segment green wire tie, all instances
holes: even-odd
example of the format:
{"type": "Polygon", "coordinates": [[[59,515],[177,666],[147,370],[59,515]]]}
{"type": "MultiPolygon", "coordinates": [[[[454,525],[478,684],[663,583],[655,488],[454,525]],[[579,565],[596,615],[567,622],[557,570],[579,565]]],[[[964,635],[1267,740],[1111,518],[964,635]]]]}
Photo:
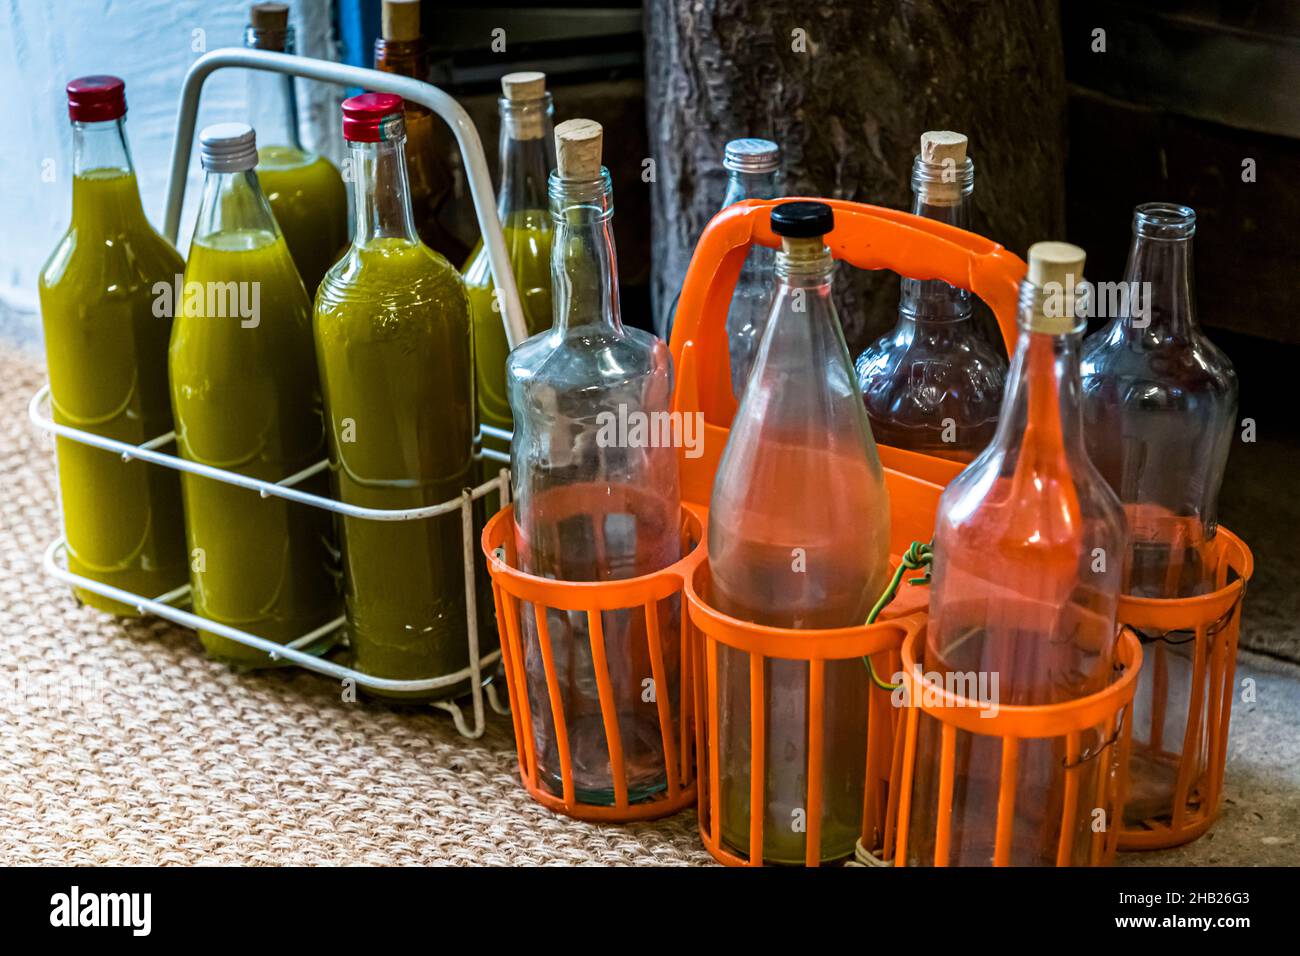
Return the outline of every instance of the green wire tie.
{"type": "MultiPolygon", "coordinates": [[[[866,624],[871,625],[896,596],[905,573],[925,567],[925,575],[909,579],[909,585],[928,585],[931,581],[931,568],[933,557],[933,541],[927,544],[914,540],[903,556],[888,585],[868,615],[866,624]]],[[[869,656],[864,655],[862,659],[875,686],[891,693],[899,688],[902,684],[893,684],[883,680],[877,675],[869,656]]]]}

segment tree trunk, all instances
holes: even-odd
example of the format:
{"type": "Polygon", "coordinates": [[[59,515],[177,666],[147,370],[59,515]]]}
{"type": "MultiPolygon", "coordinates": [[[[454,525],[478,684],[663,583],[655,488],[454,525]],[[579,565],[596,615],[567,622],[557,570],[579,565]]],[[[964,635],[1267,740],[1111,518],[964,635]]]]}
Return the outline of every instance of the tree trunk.
{"type": "MultiPolygon", "coordinates": [[[[976,168],[971,227],[1021,255],[1034,240],[1062,237],[1066,94],[1057,0],[769,0],[647,0],[647,115],[656,175],[652,190],[654,308],[662,330],[699,233],[721,205],[726,182],[721,160],[726,141],[743,135],[771,138],[783,147],[787,194],[846,199],[905,209],[911,207],[910,170],[922,131],[948,128],[968,134],[976,168]]],[[[898,284],[894,277],[844,268],[837,272],[837,303],[851,354],[856,355],[897,319],[898,284]]]]}

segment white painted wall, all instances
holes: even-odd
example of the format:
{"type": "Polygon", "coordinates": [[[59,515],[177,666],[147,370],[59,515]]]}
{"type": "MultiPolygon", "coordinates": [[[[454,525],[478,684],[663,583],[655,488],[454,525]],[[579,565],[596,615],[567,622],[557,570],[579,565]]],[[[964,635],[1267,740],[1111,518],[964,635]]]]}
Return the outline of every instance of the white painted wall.
{"type": "MultiPolygon", "coordinates": [[[[241,45],[249,0],[0,0],[0,84],[6,147],[0,151],[0,307],[20,332],[38,328],[36,286],[40,269],[67,224],[70,207],[71,138],[64,87],[69,78],[94,73],[116,74],[126,80],[127,132],[147,214],[160,229],[180,81],[194,60],[209,49],[241,45]],[[43,181],[42,168],[53,169],[52,182],[43,181]]],[[[303,140],[338,162],[342,154],[337,115],[341,89],[298,81],[303,140]]],[[[298,53],[336,60],[329,0],[290,0],[298,53]]],[[[246,80],[239,71],[220,71],[205,83],[198,125],[241,118],[246,80]]],[[[179,241],[184,253],[189,240],[202,175],[193,159],[179,241]]]]}

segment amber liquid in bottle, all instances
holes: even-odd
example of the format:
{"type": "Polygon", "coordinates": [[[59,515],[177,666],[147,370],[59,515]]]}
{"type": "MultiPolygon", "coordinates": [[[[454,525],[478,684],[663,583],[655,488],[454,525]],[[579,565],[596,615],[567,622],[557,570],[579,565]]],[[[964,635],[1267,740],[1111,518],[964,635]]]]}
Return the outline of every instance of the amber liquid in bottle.
{"type": "MultiPolygon", "coordinates": [[[[877,443],[961,462],[970,462],[993,438],[1006,379],[1007,363],[978,333],[973,317],[973,295],[940,281],[902,278],[898,324],[857,357],[856,373],[877,443]]],[[[967,229],[969,200],[974,185],[974,163],[966,154],[966,136],[946,131],[924,133],[912,170],[913,214],[967,229]]]]}
{"type": "MultiPolygon", "coordinates": [[[[410,201],[419,238],[426,245],[456,264],[464,262],[470,250],[448,227],[449,205],[454,199],[454,180],[447,163],[454,141],[444,122],[423,105],[407,101],[405,105],[406,149],[410,201]]],[[[374,66],[377,70],[426,81],[429,77],[427,44],[420,32],[419,2],[394,2],[386,0],[382,8],[382,35],[375,41],[374,66]]]]}

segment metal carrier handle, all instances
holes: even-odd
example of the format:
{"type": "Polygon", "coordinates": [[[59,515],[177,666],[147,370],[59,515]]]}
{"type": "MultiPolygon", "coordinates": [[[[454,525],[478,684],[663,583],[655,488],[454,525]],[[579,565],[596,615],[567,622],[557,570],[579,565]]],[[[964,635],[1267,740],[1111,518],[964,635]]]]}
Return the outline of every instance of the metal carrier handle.
{"type": "MultiPolygon", "coordinates": [[[[325,460],[273,483],[183,459],[159,450],[176,439],[173,431],[134,445],[56,423],[48,409],[50,389],[46,384],[29,402],[29,418],[37,427],[54,435],[121,455],[124,462],[136,459],[313,507],[364,520],[395,521],[422,520],[459,511],[461,515],[467,611],[468,667],[454,673],[416,680],[378,678],[313,655],[304,649],[345,623],[343,616],[284,645],[193,614],[174,605],[190,594],[188,584],[160,596],[136,595],[73,573],[65,566],[66,540],[60,536],[45,549],[43,560],[46,571],[56,578],[187,627],[204,629],[338,680],[353,680],[359,686],[389,692],[422,692],[469,681],[472,700],[472,723],[455,701],[432,701],[431,705],[450,713],[460,734],[474,739],[485,730],[484,695],[497,713],[508,713],[492,684],[484,688],[482,673],[501,659],[499,650],[480,656],[477,625],[476,554],[472,502],[496,490],[503,505],[510,501],[509,473],[503,468],[498,476],[444,503],[412,509],[378,509],[361,507],[301,491],[294,486],[329,467],[325,460]]],[[[414,79],[321,60],[273,52],[232,48],[213,51],[199,58],[186,73],[178,109],[165,216],[165,235],[175,245],[177,238],[202,83],[216,70],[228,67],[255,69],[395,94],[431,109],[446,121],[456,136],[496,288],[504,298],[502,312],[507,340],[512,348],[527,337],[521,304],[508,257],[481,140],[466,111],[443,90],[414,79]]],[[[474,455],[509,464],[509,455],[481,447],[481,435],[509,441],[510,432],[483,426],[474,455]]]]}

